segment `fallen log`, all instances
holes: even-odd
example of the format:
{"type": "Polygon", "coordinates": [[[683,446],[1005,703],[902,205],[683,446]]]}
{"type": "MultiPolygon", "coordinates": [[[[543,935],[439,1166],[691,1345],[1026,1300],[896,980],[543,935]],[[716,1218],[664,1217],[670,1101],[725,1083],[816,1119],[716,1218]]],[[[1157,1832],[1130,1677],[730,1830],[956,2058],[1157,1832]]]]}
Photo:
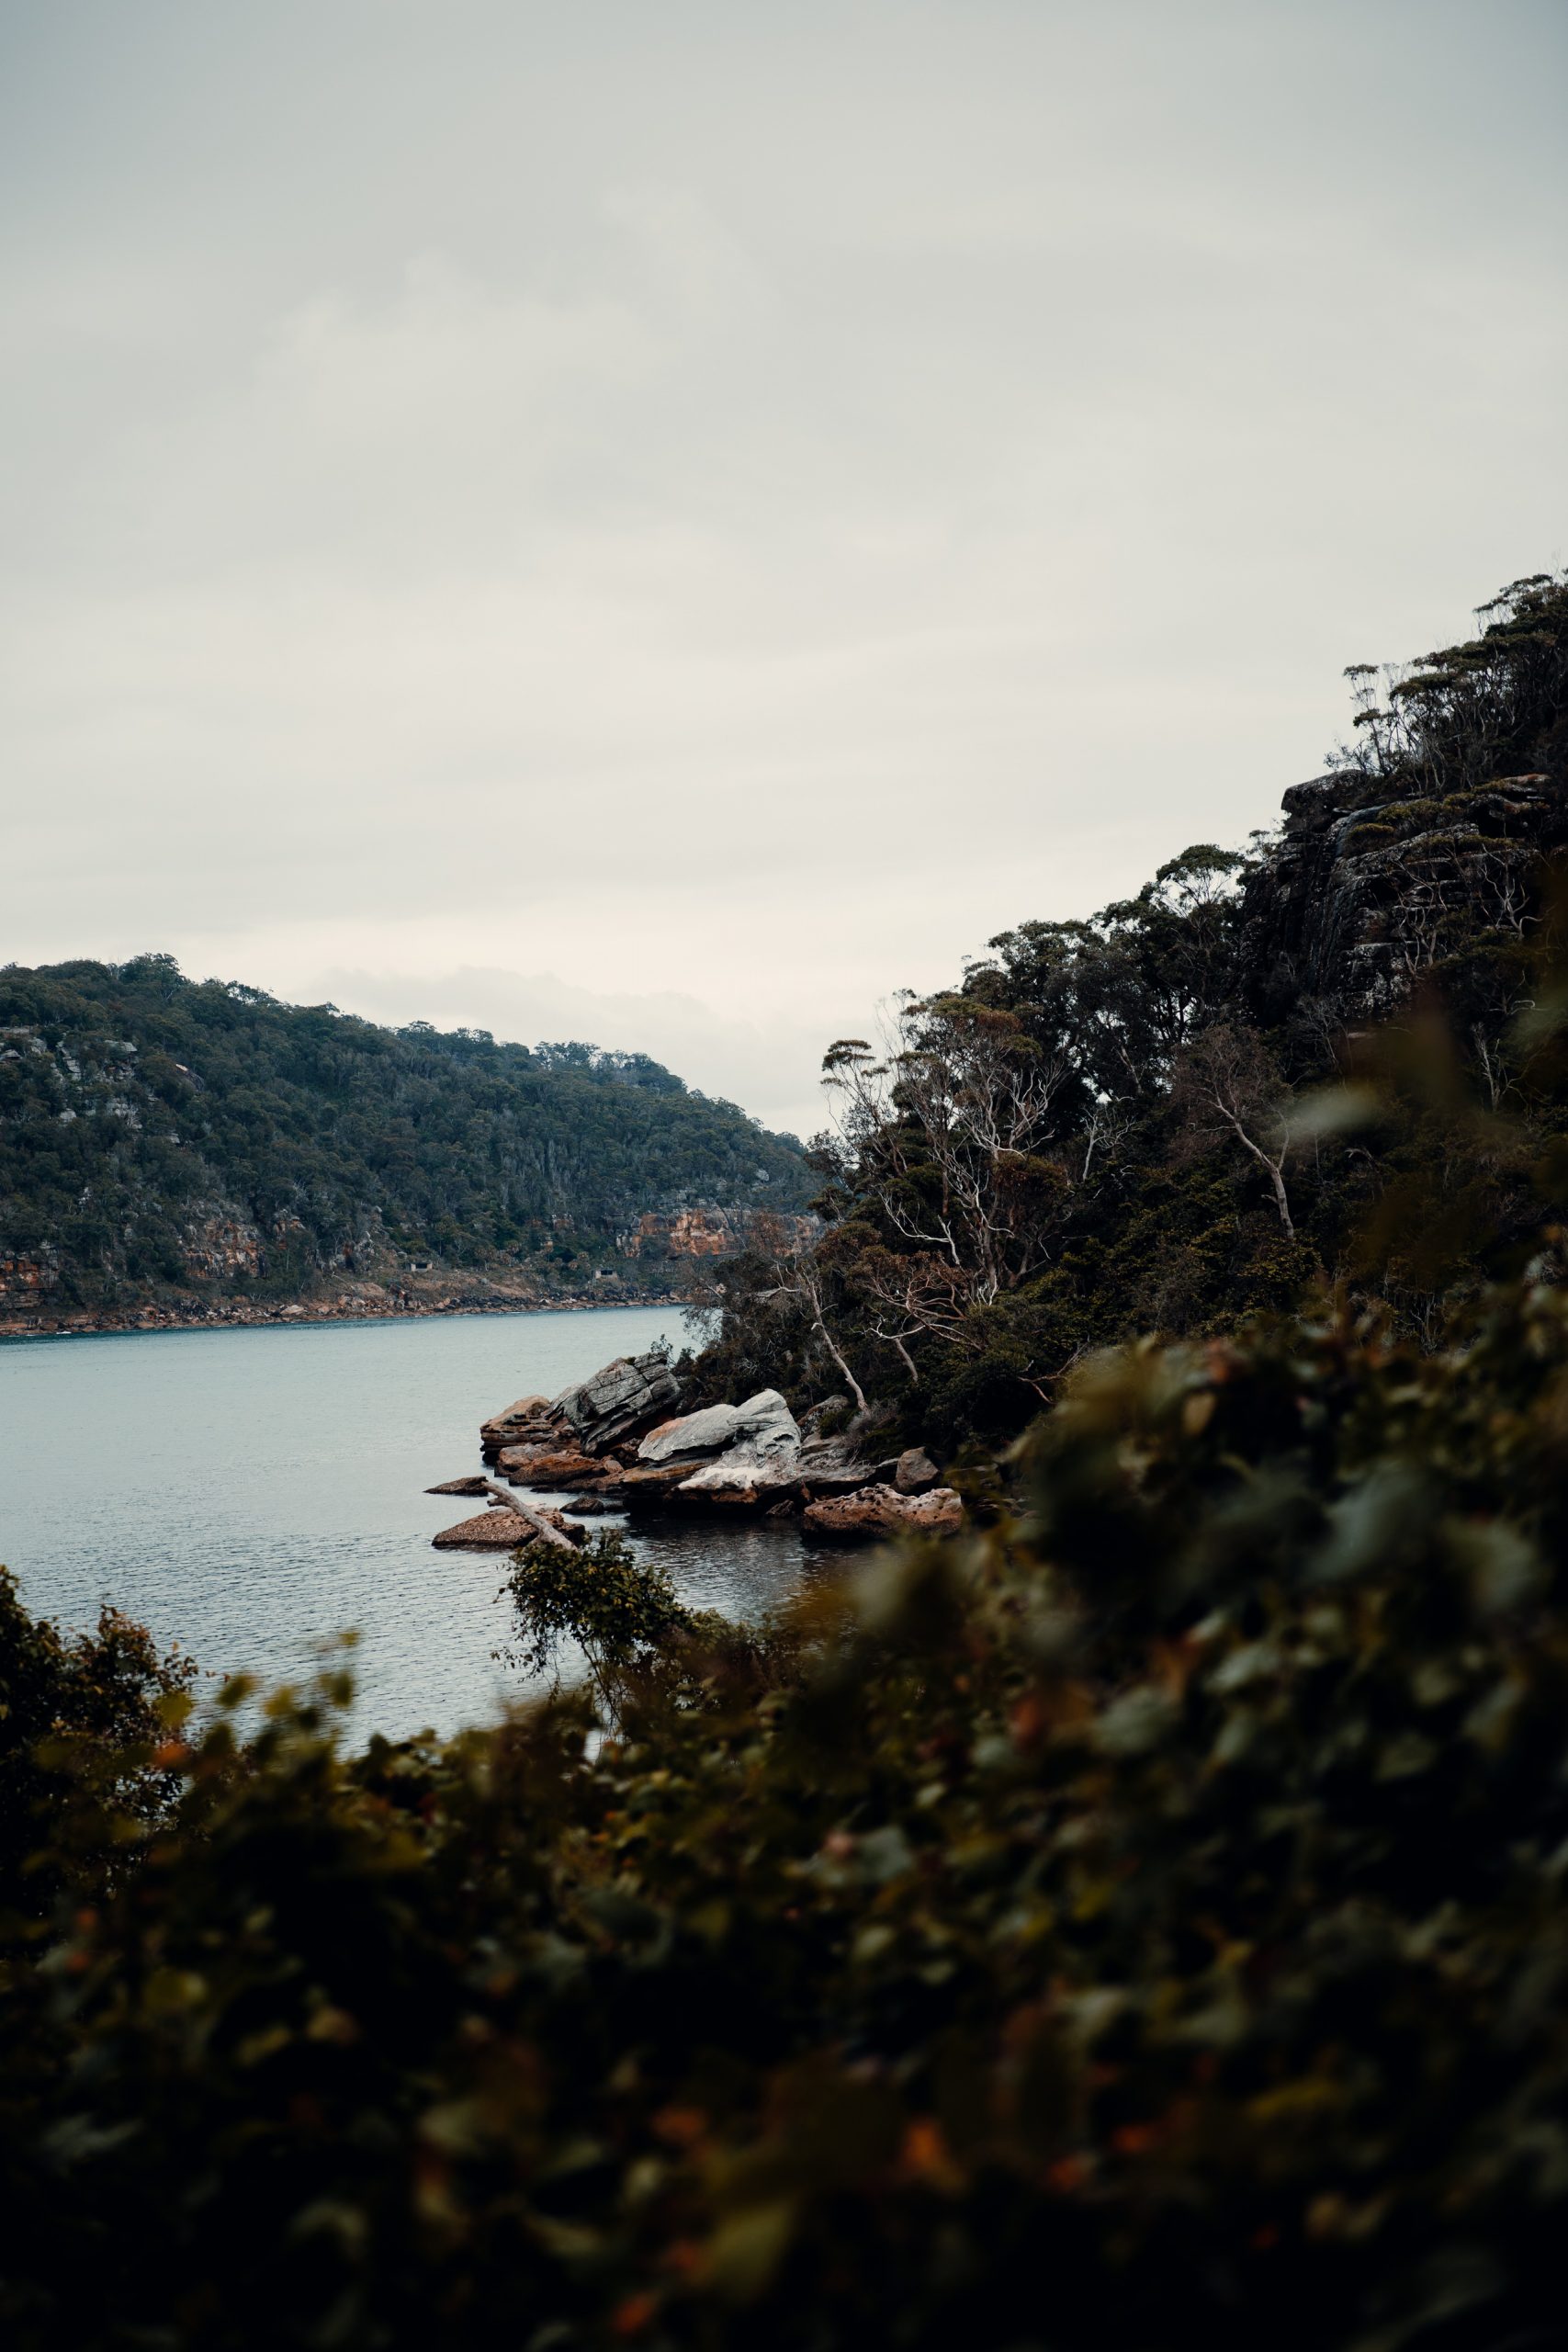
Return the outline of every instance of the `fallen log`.
{"type": "Polygon", "coordinates": [[[577,1548],[570,1540],[514,1493],[502,1488],[487,1479],[481,1482],[484,1490],[495,1503],[524,1521],[535,1532],[537,1539],[573,1552],[577,1548]]]}

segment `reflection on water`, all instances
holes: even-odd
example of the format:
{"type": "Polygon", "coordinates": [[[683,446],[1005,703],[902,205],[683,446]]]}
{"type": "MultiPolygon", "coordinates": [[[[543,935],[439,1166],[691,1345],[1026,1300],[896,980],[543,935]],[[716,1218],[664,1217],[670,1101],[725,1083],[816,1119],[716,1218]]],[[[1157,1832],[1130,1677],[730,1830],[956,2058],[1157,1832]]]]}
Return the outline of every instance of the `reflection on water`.
{"type": "MultiPolygon", "coordinates": [[[[79,1625],[111,1600],[218,1674],[244,1669],[271,1682],[308,1672],[315,1646],[348,1626],[359,1630],[357,1728],[399,1736],[428,1724],[443,1731],[491,1717],[520,1683],[491,1657],[509,1630],[498,1596],[506,1555],[434,1553],[430,1537],[478,1506],[422,1489],[478,1467],[479,1420],[524,1393],[553,1393],[616,1355],[684,1339],[676,1308],[621,1308],[580,1312],[0,1342],[0,1557],[17,1572],[28,1607],[79,1625]]],[[[637,1550],[656,1555],[689,1604],[750,1619],[783,1600],[810,1567],[797,1523],[714,1521],[633,1529],[637,1550]]]]}

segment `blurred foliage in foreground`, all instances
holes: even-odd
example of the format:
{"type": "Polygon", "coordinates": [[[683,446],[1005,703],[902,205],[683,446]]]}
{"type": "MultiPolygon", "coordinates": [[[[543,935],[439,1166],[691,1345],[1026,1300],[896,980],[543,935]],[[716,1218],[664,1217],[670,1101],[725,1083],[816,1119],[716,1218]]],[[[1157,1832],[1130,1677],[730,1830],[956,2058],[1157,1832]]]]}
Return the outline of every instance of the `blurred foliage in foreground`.
{"type": "Polygon", "coordinates": [[[1521,2347],[1559,2342],[1568,2190],[1568,1296],[1553,1236],[1524,1276],[1492,1290],[1434,1352],[1329,1307],[1208,1344],[1140,1345],[1083,1364],[1017,1464],[1031,1501],[964,1542],[891,1555],[764,1636],[641,1620],[600,1645],[613,1736],[592,1747],[591,1698],[559,1694],[498,1729],[344,1754],[333,1736],[340,1690],[274,1700],[259,1736],[241,1749],[224,1715],[202,1732],[151,1653],[126,1647],[118,1746],[10,1600],[0,1624],[6,1790],[35,1775],[31,1861],[6,1864],[2,2313],[18,2346],[488,2346],[1024,2352],[1027,2346],[1521,2347]]]}

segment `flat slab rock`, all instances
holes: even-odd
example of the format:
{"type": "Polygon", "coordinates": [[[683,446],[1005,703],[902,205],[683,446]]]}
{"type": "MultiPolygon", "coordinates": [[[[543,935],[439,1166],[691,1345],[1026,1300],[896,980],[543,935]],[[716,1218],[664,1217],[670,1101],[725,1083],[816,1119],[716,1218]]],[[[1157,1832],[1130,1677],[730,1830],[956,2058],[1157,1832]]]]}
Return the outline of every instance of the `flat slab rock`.
{"type": "Polygon", "coordinates": [[[481,1424],[480,1432],[481,1443],[490,1453],[526,1435],[535,1434],[548,1427],[549,1400],[541,1395],[533,1395],[517,1400],[481,1424]]]}
{"type": "Polygon", "coordinates": [[[488,1491],[483,1477],[476,1474],[449,1480],[425,1489],[426,1494],[479,1498],[488,1491]]]}
{"type": "Polygon", "coordinates": [[[434,1549],[515,1549],[535,1540],[535,1532],[528,1522],[511,1512],[499,1509],[480,1513],[437,1533],[432,1540],[434,1549]]]}
{"type": "Polygon", "coordinates": [[[536,1445],[505,1448],[500,1455],[498,1467],[511,1483],[549,1488],[574,1487],[601,1475],[604,1464],[577,1446],[558,1444],[554,1446],[536,1445]]]}
{"type": "Polygon", "coordinates": [[[902,1494],[893,1486],[874,1485],[850,1494],[825,1498],[808,1505],[803,1514],[805,1525],[819,1533],[841,1537],[878,1540],[903,1533],[945,1535],[958,1532],[964,1524],[963,1502],[954,1490],[940,1487],[919,1495],[902,1494]]]}
{"type": "MultiPolygon", "coordinates": [[[[444,1531],[433,1538],[434,1548],[511,1550],[535,1542],[537,1531],[528,1521],[499,1505],[444,1531]]],[[[538,1510],[537,1516],[574,1541],[581,1542],[584,1531],[574,1527],[558,1510],[547,1508],[538,1510]]]]}
{"type": "Polygon", "coordinates": [[[693,1465],[688,1460],[662,1464],[637,1464],[630,1468],[598,1481],[598,1492],[615,1500],[630,1500],[639,1497],[654,1497],[670,1494],[682,1487],[691,1475],[693,1465]]]}

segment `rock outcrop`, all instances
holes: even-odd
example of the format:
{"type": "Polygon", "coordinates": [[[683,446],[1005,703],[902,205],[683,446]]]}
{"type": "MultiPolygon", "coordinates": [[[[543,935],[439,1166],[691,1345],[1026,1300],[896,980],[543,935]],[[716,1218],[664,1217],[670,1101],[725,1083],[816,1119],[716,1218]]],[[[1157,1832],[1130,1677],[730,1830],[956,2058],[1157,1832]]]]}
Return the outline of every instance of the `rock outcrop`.
{"type": "MultiPolygon", "coordinates": [[[[840,1436],[819,1437],[816,1428],[836,1399],[796,1420],[782,1393],[765,1389],[739,1403],[708,1405],[684,1416],[671,1412],[681,1384],[660,1354],[615,1361],[551,1401],[536,1396],[521,1399],[481,1425],[483,1449],[514,1488],[572,1489],[588,1510],[608,1508],[768,1510],[775,1516],[803,1510],[807,1523],[822,1533],[883,1535],[905,1528],[942,1532],[962,1523],[962,1508],[952,1490],[940,1487],[937,1464],[919,1447],[882,1461],[868,1450],[886,1421],[886,1409],[859,1416],[840,1436]]],[[[473,1537],[470,1521],[441,1539],[455,1544],[500,1537],[473,1537]]]]}
{"type": "Polygon", "coordinates": [[[773,1241],[788,1248],[806,1247],[821,1228],[813,1216],[750,1207],[725,1208],[708,1204],[665,1214],[651,1211],[642,1215],[631,1229],[618,1236],[618,1245],[627,1257],[648,1261],[689,1261],[735,1256],[748,1245],[761,1218],[765,1221],[773,1241]]]}
{"type": "Polygon", "coordinates": [[[818,1533],[840,1538],[880,1540],[904,1533],[947,1535],[961,1532],[964,1519],[962,1500],[952,1488],[937,1487],[919,1496],[902,1494],[894,1487],[875,1484],[856,1492],[813,1502],[804,1510],[805,1524],[818,1533]]]}
{"type": "Polygon", "coordinates": [[[576,1486],[597,1476],[604,1466],[600,1459],[584,1452],[580,1445],[557,1442],[505,1448],[499,1457],[498,1466],[510,1484],[552,1489],[576,1486]]]}
{"type": "Polygon", "coordinates": [[[554,1432],[554,1425],[549,1421],[550,1401],[540,1394],[523,1397],[480,1424],[480,1442],[485,1460],[495,1461],[504,1447],[529,1438],[554,1432]]]}
{"type": "Polygon", "coordinates": [[[742,1419],[740,1408],[722,1402],[658,1424],[637,1445],[637,1461],[653,1464],[705,1457],[721,1451],[736,1441],[742,1419]]]}
{"type": "MultiPolygon", "coordinates": [[[[432,1540],[435,1549],[517,1549],[535,1542],[537,1532],[529,1521],[498,1507],[483,1511],[436,1534],[432,1540]]],[[[542,1512],[536,1515],[548,1518],[561,1532],[581,1538],[581,1531],[573,1529],[558,1512],[542,1512]]]]}
{"type": "Polygon", "coordinates": [[[531,1448],[536,1462],[551,1453],[603,1456],[623,1440],[637,1438],[654,1424],[669,1419],[681,1396],[680,1383],[662,1354],[652,1351],[640,1357],[616,1359],[551,1400],[538,1395],[523,1397],[480,1424],[480,1442],[485,1460],[493,1462],[515,1454],[515,1467],[522,1467],[524,1452],[531,1448]]]}
{"type": "Polygon", "coordinates": [[[1506,776],[1437,793],[1347,770],[1286,790],[1281,836],[1248,879],[1242,902],[1240,988],[1262,1025],[1273,1025],[1309,1007],[1337,1027],[1374,1020],[1408,996],[1423,973],[1484,928],[1508,929],[1529,904],[1532,872],[1543,854],[1568,844],[1568,793],[1544,772],[1506,776]]]}
{"type": "MultiPolygon", "coordinates": [[[[714,1408],[669,1427],[660,1442],[666,1454],[672,1446],[685,1451],[694,1424],[702,1424],[723,1438],[716,1458],[705,1463],[683,1480],[678,1491],[691,1497],[749,1498],[793,1486],[798,1478],[801,1455],[800,1431],[784,1396],[774,1389],[760,1392],[738,1408],[714,1408]]],[[[649,1441],[638,1453],[646,1456],[649,1441]]]]}
{"type": "Polygon", "coordinates": [[[657,1422],[668,1419],[680,1401],[681,1385],[663,1355],[653,1351],[639,1357],[615,1360],[587,1380],[565,1391],[552,1402],[551,1414],[563,1418],[589,1454],[605,1453],[622,1439],[637,1436],[657,1422]]]}

